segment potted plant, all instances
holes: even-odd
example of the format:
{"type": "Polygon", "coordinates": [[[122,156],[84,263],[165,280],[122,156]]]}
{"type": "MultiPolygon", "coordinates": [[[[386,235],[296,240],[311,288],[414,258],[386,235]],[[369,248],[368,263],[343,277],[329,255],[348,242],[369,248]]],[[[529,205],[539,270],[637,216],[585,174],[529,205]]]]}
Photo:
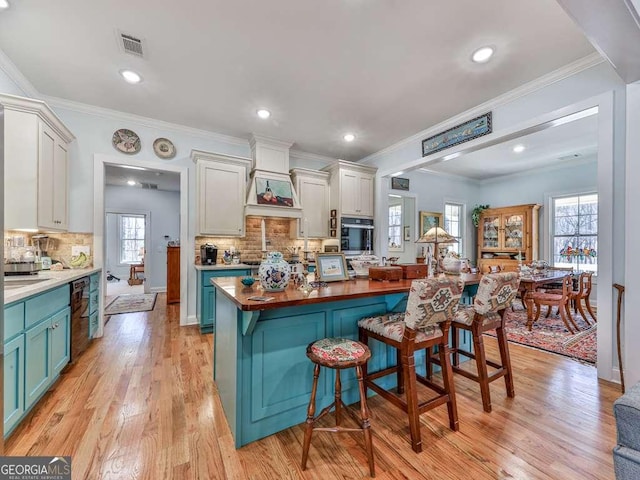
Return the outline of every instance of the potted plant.
{"type": "Polygon", "coordinates": [[[475,227],[478,227],[481,213],[485,210],[489,208],[489,207],[488,203],[487,205],[477,205],[473,208],[472,213],[472,220],[475,227]]]}

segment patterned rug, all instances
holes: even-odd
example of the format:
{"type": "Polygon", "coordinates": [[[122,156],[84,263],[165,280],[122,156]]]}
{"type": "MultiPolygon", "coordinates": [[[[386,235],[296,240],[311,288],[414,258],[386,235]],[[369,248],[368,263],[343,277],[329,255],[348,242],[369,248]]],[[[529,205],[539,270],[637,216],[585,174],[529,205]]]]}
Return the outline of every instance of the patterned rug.
{"type": "Polygon", "coordinates": [[[113,300],[105,309],[105,315],[111,315],[147,311],[153,310],[157,295],[156,293],[151,293],[149,294],[132,294],[120,295],[113,300]]]}
{"type": "MultiPolygon", "coordinates": [[[[526,326],[526,310],[519,309],[516,305],[516,312],[507,309],[505,327],[509,341],[563,355],[591,364],[595,364],[597,356],[597,323],[590,327],[579,314],[572,316],[580,328],[579,332],[573,335],[568,332],[560,316],[553,313],[549,318],[544,318],[545,306],[539,320],[534,323],[531,333],[526,326]]],[[[495,331],[487,332],[487,334],[495,337],[495,331]]]]}

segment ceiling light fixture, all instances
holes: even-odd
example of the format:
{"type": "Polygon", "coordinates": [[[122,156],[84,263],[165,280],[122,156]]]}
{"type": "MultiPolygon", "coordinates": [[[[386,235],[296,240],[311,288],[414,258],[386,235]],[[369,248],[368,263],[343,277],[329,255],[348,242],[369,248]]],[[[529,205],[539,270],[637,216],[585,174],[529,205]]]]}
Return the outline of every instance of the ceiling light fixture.
{"type": "Polygon", "coordinates": [[[513,152],[516,153],[521,153],[525,150],[525,146],[520,144],[513,147],[513,152]]]}
{"type": "Polygon", "coordinates": [[[120,73],[121,75],[125,80],[126,81],[131,84],[136,84],[141,82],[142,81],[142,77],[137,73],[131,70],[121,70],[120,73]]]}
{"type": "Polygon", "coordinates": [[[128,180],[127,183],[127,184],[131,186],[135,186],[136,185],[136,181],[132,180],[128,180]]]}
{"type": "Polygon", "coordinates": [[[346,133],[343,137],[343,139],[347,142],[353,142],[355,139],[356,138],[354,134],[350,133],[346,133]]]}
{"type": "Polygon", "coordinates": [[[476,63],[484,63],[488,61],[493,55],[496,50],[492,47],[488,46],[484,46],[476,50],[472,55],[472,60],[476,63]]]}
{"type": "Polygon", "coordinates": [[[266,119],[270,117],[271,116],[271,112],[269,110],[265,109],[260,109],[255,113],[262,119],[266,119]]]}
{"type": "Polygon", "coordinates": [[[400,172],[396,172],[392,174],[391,173],[391,177],[396,177],[401,175],[405,172],[403,171],[398,171],[400,172]]]}
{"type": "Polygon", "coordinates": [[[0,9],[5,9],[9,7],[9,4],[7,0],[0,0],[0,9]]]}

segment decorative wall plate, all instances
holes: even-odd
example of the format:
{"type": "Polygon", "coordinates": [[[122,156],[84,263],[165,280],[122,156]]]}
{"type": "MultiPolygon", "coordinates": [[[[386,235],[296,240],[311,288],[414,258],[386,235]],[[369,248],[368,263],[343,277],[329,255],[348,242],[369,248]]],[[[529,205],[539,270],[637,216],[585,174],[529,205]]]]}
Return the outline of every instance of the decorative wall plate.
{"type": "Polygon", "coordinates": [[[139,152],[141,148],[141,142],[139,136],[134,132],[127,129],[120,129],[113,133],[112,141],[112,145],[118,150],[123,153],[130,154],[135,154],[139,152]]]}
{"type": "Polygon", "coordinates": [[[154,151],[156,155],[160,158],[165,159],[169,159],[174,157],[176,153],[175,147],[171,141],[165,138],[159,138],[154,141],[153,146],[154,151]]]}

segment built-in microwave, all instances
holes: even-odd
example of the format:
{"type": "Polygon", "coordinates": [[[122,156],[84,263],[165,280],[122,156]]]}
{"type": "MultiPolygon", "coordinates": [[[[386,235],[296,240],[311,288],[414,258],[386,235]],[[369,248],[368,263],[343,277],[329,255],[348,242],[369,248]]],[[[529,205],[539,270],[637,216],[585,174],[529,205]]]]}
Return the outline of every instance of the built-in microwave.
{"type": "Polygon", "coordinates": [[[374,224],[373,219],[369,219],[342,217],[341,222],[341,232],[340,236],[341,246],[341,251],[348,255],[358,255],[370,252],[373,252],[373,242],[374,224]]]}

